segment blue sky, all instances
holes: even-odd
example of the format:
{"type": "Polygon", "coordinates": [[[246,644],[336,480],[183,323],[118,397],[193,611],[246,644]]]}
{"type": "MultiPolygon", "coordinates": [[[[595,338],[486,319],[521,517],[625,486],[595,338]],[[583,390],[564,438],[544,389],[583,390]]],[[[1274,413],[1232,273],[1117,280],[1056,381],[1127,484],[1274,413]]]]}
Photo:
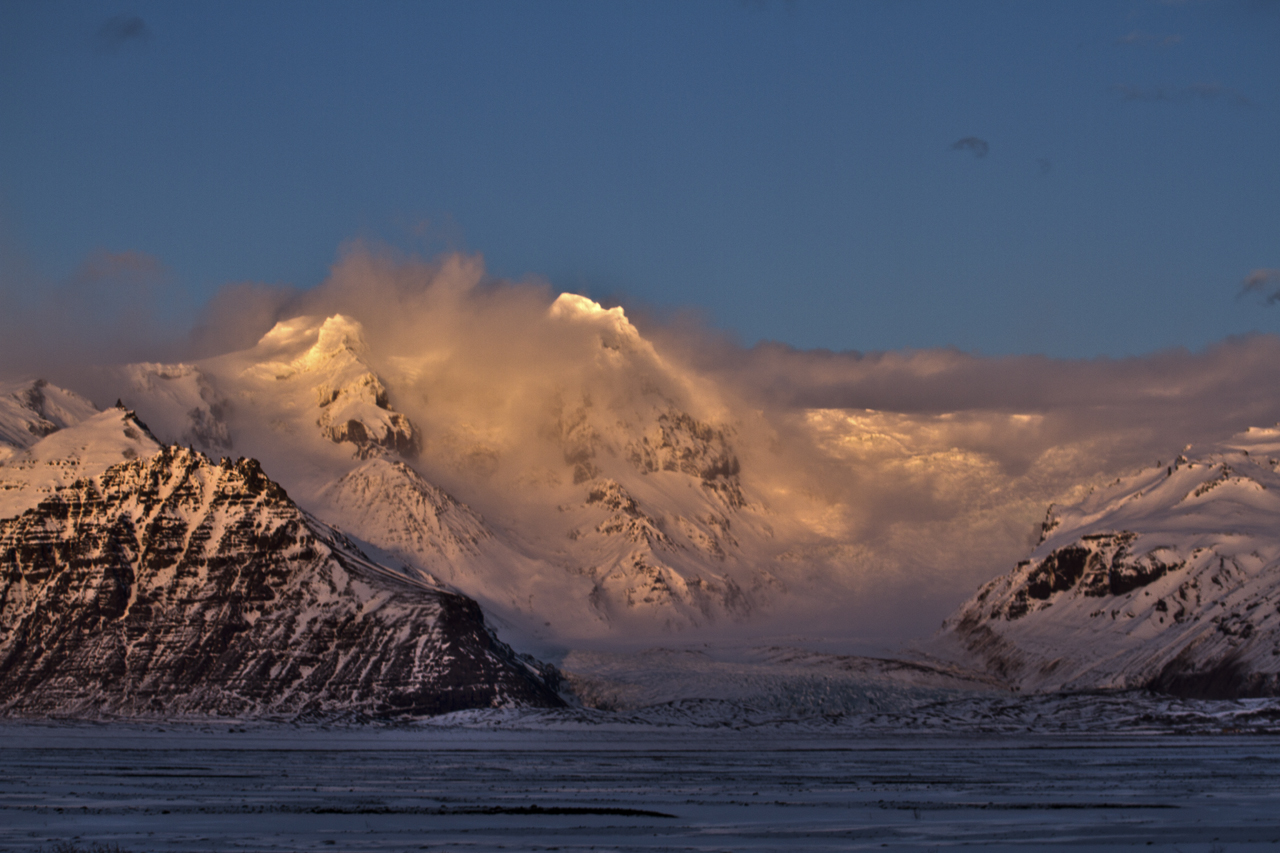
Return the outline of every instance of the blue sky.
{"type": "Polygon", "coordinates": [[[1207,2],[698,2],[1,3],[0,10],[0,271],[6,291],[37,290],[75,279],[95,253],[137,253],[163,268],[155,298],[177,324],[230,281],[317,285],[345,242],[362,237],[427,255],[452,248],[482,254],[492,276],[547,279],[553,287],[668,311],[690,309],[749,344],[767,338],[806,348],[873,350],[950,346],[984,354],[1123,355],[1203,345],[1247,331],[1280,332],[1280,307],[1265,300],[1279,285],[1280,229],[1280,2],[1207,2]],[[1259,286],[1240,295],[1251,273],[1259,286]]]}

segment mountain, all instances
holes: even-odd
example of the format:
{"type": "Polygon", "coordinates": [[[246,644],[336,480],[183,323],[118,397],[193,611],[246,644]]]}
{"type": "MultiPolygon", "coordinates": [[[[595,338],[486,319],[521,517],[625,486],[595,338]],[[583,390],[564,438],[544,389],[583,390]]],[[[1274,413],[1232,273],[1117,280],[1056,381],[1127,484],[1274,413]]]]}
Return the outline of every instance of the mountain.
{"type": "Polygon", "coordinates": [[[0,384],[0,464],[4,463],[17,452],[29,447],[45,436],[58,430],[78,423],[96,413],[97,409],[90,401],[72,392],[53,386],[42,379],[24,382],[0,384]]]}
{"type": "MultiPolygon", "coordinates": [[[[106,447],[88,442],[94,449],[75,482],[48,491],[21,515],[0,520],[0,710],[11,715],[206,715],[324,717],[359,715],[381,717],[417,716],[473,707],[561,705],[553,672],[515,653],[488,630],[476,602],[436,584],[428,574],[391,569],[370,559],[341,533],[302,511],[253,459],[213,461],[197,451],[169,445],[100,467],[106,447]]],[[[131,412],[112,409],[31,447],[31,459],[51,458],[48,441],[76,446],[116,428],[144,430],[131,412]]],[[[155,441],[143,433],[125,441],[155,441]]]]}
{"type": "Polygon", "coordinates": [[[1022,690],[1044,691],[1147,688],[1180,696],[1214,698],[1280,695],[1280,454],[1280,428],[1250,430],[1190,458],[1182,455],[1096,490],[1075,505],[1050,509],[1039,546],[1011,572],[987,584],[946,621],[934,648],[955,651],[1022,690]]]}
{"type": "Polygon", "coordinates": [[[772,519],[763,501],[742,484],[734,426],[713,403],[715,395],[669,364],[617,308],[607,310],[583,297],[564,294],[549,307],[542,322],[574,351],[575,374],[550,382],[534,413],[502,434],[459,417],[422,389],[423,377],[444,372],[443,355],[395,356],[372,346],[359,322],[343,314],[295,317],[275,324],[253,348],[189,364],[128,366],[116,377],[120,391],[165,441],[183,442],[210,453],[232,447],[256,457],[308,510],[396,562],[429,573],[479,601],[499,618],[540,635],[576,637],[659,631],[741,620],[767,607],[785,589],[772,567],[772,519]]]}
{"type": "Polygon", "coordinates": [[[171,436],[170,440],[216,455],[232,451],[233,445],[225,419],[230,403],[218,393],[206,375],[194,365],[182,363],[170,365],[155,363],[140,363],[122,368],[129,386],[120,393],[131,397],[136,395],[165,401],[163,405],[153,407],[154,420],[149,422],[158,433],[171,436]]]}
{"type": "MultiPolygon", "coordinates": [[[[0,466],[0,519],[18,515],[84,477],[97,477],[108,468],[122,461],[150,456],[160,449],[160,445],[133,412],[118,407],[99,413],[86,401],[82,402],[90,408],[78,408],[76,415],[84,418],[68,425],[63,418],[66,428],[50,430],[45,437],[24,448],[8,447],[9,455],[0,466]]],[[[58,393],[52,386],[45,386],[45,392],[58,393]]]]}

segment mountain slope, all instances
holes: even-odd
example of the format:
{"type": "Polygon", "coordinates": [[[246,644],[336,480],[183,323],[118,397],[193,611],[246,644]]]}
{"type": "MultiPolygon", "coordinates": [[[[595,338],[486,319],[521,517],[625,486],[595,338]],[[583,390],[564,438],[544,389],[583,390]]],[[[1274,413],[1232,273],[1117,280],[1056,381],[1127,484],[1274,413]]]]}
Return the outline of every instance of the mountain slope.
{"type": "Polygon", "coordinates": [[[1012,572],[990,582],[945,622],[939,648],[955,648],[1023,690],[1063,690],[1148,687],[1182,696],[1217,697],[1280,695],[1280,429],[1253,429],[1192,459],[1183,456],[1098,489],[1078,504],[1049,512],[1040,546],[1012,572]]]}
{"type": "Polygon", "coordinates": [[[32,445],[49,434],[80,422],[94,415],[98,411],[91,402],[74,393],[50,384],[43,379],[25,382],[0,385],[0,464],[4,463],[16,453],[32,445]]]}
{"type": "Polygon", "coordinates": [[[579,389],[564,389],[555,401],[553,430],[563,461],[573,474],[555,518],[546,524],[565,539],[529,543],[543,559],[568,565],[592,581],[588,599],[599,616],[610,624],[646,624],[672,629],[739,620],[764,607],[780,587],[764,565],[772,534],[762,504],[750,501],[744,493],[732,426],[696,416],[689,408],[695,403],[717,416],[716,395],[673,368],[628,320],[620,307],[606,310],[585,297],[562,293],[548,311],[552,320],[586,333],[592,365],[589,382],[579,389]]]}
{"type": "Polygon", "coordinates": [[[163,401],[163,405],[152,405],[149,415],[157,419],[147,421],[157,434],[165,436],[167,441],[183,444],[210,454],[222,454],[230,451],[233,445],[226,419],[230,404],[215,388],[209,377],[195,365],[182,363],[176,364],[140,363],[125,366],[123,372],[129,384],[128,398],[140,397],[163,401]]]}
{"type": "Polygon", "coordinates": [[[117,464],[55,493],[21,516],[0,521],[0,709],[11,715],[334,715],[415,716],[473,707],[562,704],[543,671],[492,638],[474,601],[372,562],[341,534],[302,512],[253,460],[214,462],[196,452],[169,445],[153,455],[117,464]]]}
{"type": "Polygon", "coordinates": [[[132,411],[117,407],[88,417],[74,424],[50,433],[24,450],[16,453],[0,465],[0,519],[18,515],[82,478],[98,476],[108,468],[125,460],[147,457],[160,450],[160,444],[132,411]]]}

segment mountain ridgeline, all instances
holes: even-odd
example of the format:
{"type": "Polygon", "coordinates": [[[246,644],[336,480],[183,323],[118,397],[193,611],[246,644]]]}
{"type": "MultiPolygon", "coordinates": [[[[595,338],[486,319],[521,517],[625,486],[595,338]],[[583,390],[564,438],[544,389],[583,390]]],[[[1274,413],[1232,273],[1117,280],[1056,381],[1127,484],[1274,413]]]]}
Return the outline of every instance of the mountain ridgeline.
{"type": "MultiPolygon", "coordinates": [[[[555,670],[513,652],[490,632],[475,601],[435,584],[429,575],[379,565],[339,532],[301,511],[252,458],[216,463],[197,451],[170,445],[145,458],[125,459],[59,490],[18,516],[0,523],[0,712],[24,716],[221,716],[307,719],[415,717],[475,707],[560,706],[555,670]]],[[[145,429],[128,411],[98,415],[145,429]]]]}
{"type": "MultiPolygon", "coordinates": [[[[566,353],[557,374],[539,370],[499,394],[450,359],[450,343],[407,354],[377,350],[358,321],[341,313],[279,321],[251,348],[185,364],[131,364],[103,372],[105,386],[132,405],[100,411],[85,398],[40,381],[0,387],[0,713],[24,716],[222,716],[297,719],[411,718],[470,708],[559,706],[568,677],[499,641],[495,629],[534,648],[575,651],[613,642],[661,644],[683,632],[749,627],[795,601],[837,603],[880,565],[851,535],[843,507],[805,489],[816,480],[755,477],[760,465],[837,457],[784,456],[778,432],[727,404],[693,372],[675,367],[616,309],[565,293],[540,315],[549,339],[566,353]]],[[[1256,429],[1213,447],[1119,480],[1048,514],[1039,546],[1010,572],[983,585],[924,647],[923,669],[973,689],[1037,692],[1147,689],[1191,697],[1280,696],[1280,429],[1256,429]]],[[[827,417],[828,443],[861,445],[868,436],[841,434],[827,417]]],[[[581,684],[623,684],[610,662],[581,684]]]]}
{"type": "Polygon", "coordinates": [[[1143,688],[1193,698],[1223,698],[1280,695],[1280,454],[1280,429],[1253,429],[1194,458],[1182,456],[1096,490],[1077,505],[1050,510],[1041,543],[1028,560],[984,586],[945,623],[938,648],[960,650],[963,659],[995,673],[1020,690],[1047,691],[1143,688]]]}

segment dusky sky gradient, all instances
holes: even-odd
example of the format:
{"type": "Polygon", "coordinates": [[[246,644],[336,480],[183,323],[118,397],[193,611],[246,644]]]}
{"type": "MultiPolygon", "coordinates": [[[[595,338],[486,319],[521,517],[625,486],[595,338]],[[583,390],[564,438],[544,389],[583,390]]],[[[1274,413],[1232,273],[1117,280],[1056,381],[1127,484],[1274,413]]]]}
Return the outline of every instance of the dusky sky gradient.
{"type": "Polygon", "coordinates": [[[706,2],[38,3],[4,1],[0,9],[0,298],[14,304],[79,276],[104,252],[153,272],[161,318],[184,323],[224,284],[249,281],[311,287],[323,280],[344,242],[365,238],[426,255],[453,249],[482,254],[492,277],[545,279],[555,288],[667,310],[690,309],[749,344],[772,339],[803,348],[871,350],[949,346],[984,354],[1039,353],[1063,357],[1123,356],[1179,346],[1197,349],[1233,334],[1280,332],[1280,250],[1280,3],[1251,0],[1212,2],[706,2]]]}

